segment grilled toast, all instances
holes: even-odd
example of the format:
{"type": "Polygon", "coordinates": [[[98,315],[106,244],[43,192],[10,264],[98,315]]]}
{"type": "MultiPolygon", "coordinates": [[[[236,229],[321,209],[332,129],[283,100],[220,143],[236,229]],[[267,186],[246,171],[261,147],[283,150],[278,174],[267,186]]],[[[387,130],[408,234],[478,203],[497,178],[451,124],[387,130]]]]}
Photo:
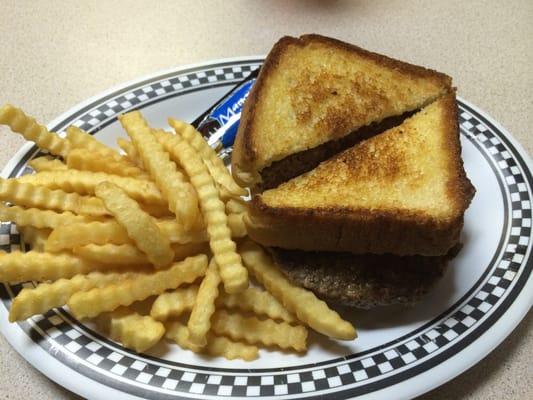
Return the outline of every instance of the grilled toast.
{"type": "Polygon", "coordinates": [[[450,92],[406,120],[400,125],[360,143],[324,162],[311,171],[252,198],[250,214],[247,220],[249,236],[263,245],[292,249],[320,251],[344,251],[359,253],[436,256],[445,254],[458,242],[465,212],[475,191],[464,171],[461,155],[455,95],[450,92]]]}
{"type": "Polygon", "coordinates": [[[451,78],[441,73],[392,59],[337,40],[317,35],[304,35],[299,38],[285,37],[277,42],[267,57],[256,82],[244,106],[232,156],[232,170],[235,178],[240,184],[256,189],[260,187],[274,187],[281,180],[286,180],[309,170],[332,155],[354,144],[360,128],[371,126],[362,133],[367,136],[389,127],[387,119],[420,109],[451,89],[451,78]],[[377,124],[385,120],[384,127],[377,124]],[[349,135],[349,140],[342,140],[349,135]],[[335,149],[329,150],[331,144],[335,149]]]}

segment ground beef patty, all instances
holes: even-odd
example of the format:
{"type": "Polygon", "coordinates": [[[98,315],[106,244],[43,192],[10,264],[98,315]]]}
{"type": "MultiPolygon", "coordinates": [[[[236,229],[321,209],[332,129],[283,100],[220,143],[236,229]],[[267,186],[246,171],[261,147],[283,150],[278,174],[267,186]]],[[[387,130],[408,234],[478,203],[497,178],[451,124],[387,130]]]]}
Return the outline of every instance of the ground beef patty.
{"type": "Polygon", "coordinates": [[[412,304],[418,301],[443,275],[446,267],[447,261],[455,256],[459,250],[458,245],[445,256],[435,257],[414,256],[404,257],[389,255],[356,255],[349,253],[327,252],[311,252],[270,248],[269,251],[284,274],[293,283],[311,290],[320,298],[333,304],[347,305],[362,308],[370,308],[382,305],[403,304],[412,304]]]}

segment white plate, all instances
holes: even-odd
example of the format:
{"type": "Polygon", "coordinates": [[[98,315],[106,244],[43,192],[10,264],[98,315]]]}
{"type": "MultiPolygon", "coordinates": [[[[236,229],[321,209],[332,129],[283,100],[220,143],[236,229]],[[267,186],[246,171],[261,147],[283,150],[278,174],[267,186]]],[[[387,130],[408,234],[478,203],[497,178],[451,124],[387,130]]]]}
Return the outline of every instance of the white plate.
{"type": "MultiPolygon", "coordinates": [[[[358,326],[359,338],[352,342],[336,342],[311,335],[309,353],[300,356],[262,349],[258,361],[246,362],[200,357],[171,345],[162,344],[146,354],[138,355],[101,336],[90,327],[78,322],[66,310],[58,309],[18,324],[7,324],[7,316],[12,296],[21,289],[21,285],[0,285],[0,329],[14,348],[33,365],[53,380],[86,398],[154,398],[158,399],[266,396],[278,398],[315,397],[334,399],[367,395],[371,398],[409,398],[423,393],[451,379],[484,357],[509,334],[530,308],[533,301],[533,289],[531,249],[531,164],[525,152],[505,130],[481,111],[466,101],[459,100],[459,113],[465,168],[478,192],[466,214],[463,236],[464,247],[458,257],[452,261],[443,279],[420,304],[412,308],[392,307],[368,311],[341,309],[342,314],[358,326]]],[[[217,100],[261,62],[261,57],[225,60],[166,71],[110,90],[72,109],[49,124],[49,129],[62,132],[70,123],[85,129],[107,144],[114,146],[117,137],[124,136],[116,119],[117,114],[136,108],[156,127],[166,127],[166,117],[172,116],[191,121],[217,100]]],[[[3,171],[3,177],[27,173],[26,162],[36,154],[36,148],[29,143],[18,152],[3,171]]],[[[19,236],[10,224],[2,224],[0,230],[0,248],[7,250],[19,247],[19,236]]]]}

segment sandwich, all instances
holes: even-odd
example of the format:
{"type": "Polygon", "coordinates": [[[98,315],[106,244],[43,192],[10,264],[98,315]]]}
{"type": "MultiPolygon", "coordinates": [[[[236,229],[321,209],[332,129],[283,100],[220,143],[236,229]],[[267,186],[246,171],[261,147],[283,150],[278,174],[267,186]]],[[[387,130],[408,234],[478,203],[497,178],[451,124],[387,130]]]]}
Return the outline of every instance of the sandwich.
{"type": "Polygon", "coordinates": [[[267,57],[256,82],[244,106],[232,156],[232,169],[234,177],[241,185],[250,187],[254,192],[274,187],[287,180],[312,169],[331,156],[363,139],[384,131],[451,90],[451,78],[444,74],[383,56],[337,40],[317,35],[304,35],[299,38],[285,37],[277,42],[267,57]]]}
{"type": "Polygon", "coordinates": [[[267,249],[276,264],[291,282],[311,290],[319,297],[331,303],[364,308],[387,305],[415,303],[434,286],[443,275],[449,260],[455,256],[461,247],[460,238],[465,212],[475,192],[465,173],[461,156],[455,92],[449,77],[441,73],[388,58],[336,40],[316,35],[306,35],[299,38],[282,38],[272,49],[244,106],[232,156],[232,172],[236,180],[251,189],[253,195],[245,221],[249,236],[267,249]]]}
{"type": "Polygon", "coordinates": [[[355,253],[437,256],[444,255],[459,242],[465,212],[474,194],[474,190],[464,171],[457,122],[457,108],[454,93],[443,96],[394,128],[364,141],[323,162],[313,170],[255,196],[251,202],[248,228],[249,236],[264,246],[313,251],[344,251],[355,253]]]}

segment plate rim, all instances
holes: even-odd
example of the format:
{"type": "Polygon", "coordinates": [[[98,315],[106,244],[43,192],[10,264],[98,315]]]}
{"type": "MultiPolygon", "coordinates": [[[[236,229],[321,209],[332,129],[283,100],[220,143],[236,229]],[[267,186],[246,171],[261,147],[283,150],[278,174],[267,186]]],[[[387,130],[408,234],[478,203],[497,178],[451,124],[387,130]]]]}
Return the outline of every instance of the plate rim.
{"type": "MultiPolygon", "coordinates": [[[[491,328],[483,333],[465,348],[436,366],[427,371],[370,394],[371,396],[380,394],[380,396],[390,390],[397,395],[398,386],[410,381],[420,380],[427,383],[432,376],[434,381],[432,385],[427,385],[412,395],[418,395],[426,392],[452,379],[484,358],[502,342],[515,328],[528,312],[533,302],[533,280],[531,275],[511,305],[491,328]],[[456,362],[460,358],[464,359],[464,351],[478,346],[485,350],[471,353],[477,355],[468,362],[456,362]],[[490,333],[497,325],[501,333],[496,340],[480,340],[485,336],[490,333]],[[465,365],[462,369],[451,369],[455,372],[451,376],[448,369],[443,367],[456,359],[455,363],[465,365]],[[447,371],[445,379],[436,379],[443,374],[436,374],[435,370],[447,371]],[[515,310],[522,310],[523,312],[516,314],[515,310]]],[[[102,99],[111,94],[116,94],[132,85],[141,85],[144,81],[157,79],[166,74],[172,73],[176,74],[189,69],[205,68],[218,63],[252,62],[263,59],[263,55],[257,56],[246,56],[216,59],[164,69],[114,86],[79,103],[52,120],[47,126],[52,127],[87,106],[102,99]]],[[[514,136],[498,122],[480,108],[458,96],[458,99],[486,119],[509,140],[523,160],[528,170],[532,171],[532,161],[527,152],[514,136]]],[[[26,143],[13,155],[2,170],[1,176],[6,176],[20,160],[34,145],[30,143],[26,143]]],[[[62,367],[102,387],[116,391],[127,398],[136,398],[132,394],[120,391],[88,377],[68,367],[54,358],[62,367]]],[[[9,339],[4,324],[0,324],[0,329],[8,341],[24,359],[23,343],[20,349],[16,348],[9,339]]],[[[64,387],[75,392],[81,394],[72,388],[71,381],[66,384],[60,383],[64,387]]],[[[46,375],[50,376],[34,362],[30,364],[46,375]]],[[[34,346],[46,354],[47,352],[39,346],[34,346]]],[[[17,330],[24,334],[21,328],[17,324],[17,330]]],[[[63,378],[63,374],[57,373],[61,378],[63,378]]],[[[62,380],[52,379],[58,383],[62,380]]]]}

